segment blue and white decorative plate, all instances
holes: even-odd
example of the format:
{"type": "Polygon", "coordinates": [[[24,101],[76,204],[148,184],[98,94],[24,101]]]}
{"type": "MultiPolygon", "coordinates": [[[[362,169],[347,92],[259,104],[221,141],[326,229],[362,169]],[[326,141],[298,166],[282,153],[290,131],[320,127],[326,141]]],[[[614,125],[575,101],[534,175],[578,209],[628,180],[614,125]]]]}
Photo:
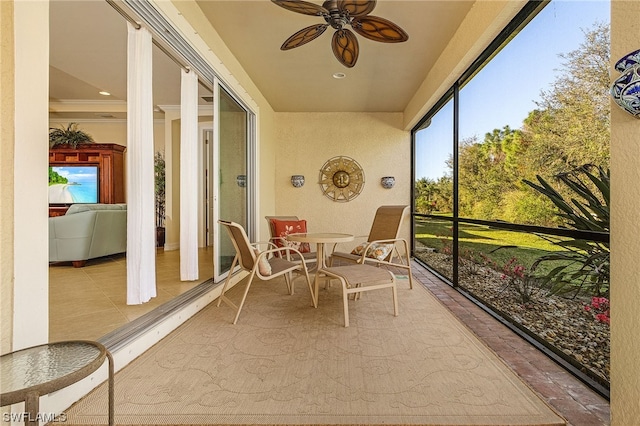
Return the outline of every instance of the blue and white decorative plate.
{"type": "Polygon", "coordinates": [[[628,68],[632,66],[640,64],[640,49],[626,55],[615,63],[615,69],[620,72],[624,72],[628,68]]]}
{"type": "Polygon", "coordinates": [[[612,84],[611,89],[611,95],[614,101],[622,108],[637,118],[640,118],[640,50],[637,50],[621,58],[616,64],[614,68],[622,73],[612,84]]]}

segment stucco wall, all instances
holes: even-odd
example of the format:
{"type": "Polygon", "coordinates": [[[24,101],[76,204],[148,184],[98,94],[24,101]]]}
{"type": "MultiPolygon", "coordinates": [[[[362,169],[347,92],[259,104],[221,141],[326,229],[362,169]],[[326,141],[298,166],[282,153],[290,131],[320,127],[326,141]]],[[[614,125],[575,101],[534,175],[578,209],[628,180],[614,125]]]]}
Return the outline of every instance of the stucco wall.
{"type": "Polygon", "coordinates": [[[15,68],[20,71],[14,73],[15,89],[14,180],[13,214],[14,247],[13,271],[14,275],[13,350],[48,342],[48,244],[37,244],[33,242],[44,242],[48,233],[48,144],[48,130],[49,10],[49,2],[19,1],[14,4],[15,68]]]}
{"type": "Polygon", "coordinates": [[[0,353],[4,354],[12,350],[13,306],[13,265],[14,261],[13,250],[13,202],[14,168],[13,164],[14,150],[14,71],[13,1],[0,1],[0,138],[1,142],[0,147],[0,218],[0,279],[0,353]]]}
{"type": "MultiPolygon", "coordinates": [[[[409,204],[410,192],[410,133],[401,129],[403,118],[402,113],[276,113],[276,150],[275,173],[276,215],[295,215],[307,220],[309,231],[322,232],[342,232],[367,236],[377,207],[386,204],[409,204]],[[349,202],[335,202],[323,195],[318,182],[320,169],[327,160],[337,156],[347,156],[357,161],[364,170],[365,184],[361,194],[349,202]],[[303,174],[307,183],[301,188],[294,188],[289,180],[293,174],[303,174]],[[396,186],[391,189],[384,189],[379,182],[382,176],[396,176],[396,186]]],[[[403,237],[409,238],[409,219],[405,218],[403,237]]]]}
{"type": "MultiPolygon", "coordinates": [[[[640,339],[637,334],[640,327],[640,280],[638,272],[638,262],[640,252],[640,119],[634,118],[612,102],[611,145],[612,194],[611,207],[612,212],[611,237],[611,272],[612,276],[611,301],[611,425],[637,425],[640,418],[640,339]]],[[[640,2],[635,1],[613,0],[611,12],[611,42],[612,80],[620,74],[612,68],[616,61],[629,52],[640,49],[640,2]]]]}

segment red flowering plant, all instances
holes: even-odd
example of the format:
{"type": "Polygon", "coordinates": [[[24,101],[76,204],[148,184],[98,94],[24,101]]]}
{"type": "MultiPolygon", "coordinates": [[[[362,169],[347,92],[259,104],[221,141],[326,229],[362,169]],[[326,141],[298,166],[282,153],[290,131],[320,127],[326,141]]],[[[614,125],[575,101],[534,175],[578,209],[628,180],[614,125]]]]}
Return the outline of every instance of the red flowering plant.
{"type": "Polygon", "coordinates": [[[605,297],[597,297],[593,296],[590,304],[584,306],[585,311],[590,312],[594,317],[596,321],[607,324],[610,324],[610,307],[609,300],[605,297]]]}
{"type": "Polygon", "coordinates": [[[488,268],[495,270],[500,269],[497,263],[482,252],[477,252],[468,248],[461,248],[459,255],[462,261],[458,264],[462,267],[461,270],[472,275],[478,275],[483,269],[488,268]]]}
{"type": "Polygon", "coordinates": [[[535,278],[529,275],[526,269],[523,265],[519,264],[517,258],[513,257],[502,267],[502,272],[501,279],[507,282],[499,294],[510,288],[514,292],[515,292],[523,306],[528,307],[533,297],[540,289],[540,288],[535,278]]]}

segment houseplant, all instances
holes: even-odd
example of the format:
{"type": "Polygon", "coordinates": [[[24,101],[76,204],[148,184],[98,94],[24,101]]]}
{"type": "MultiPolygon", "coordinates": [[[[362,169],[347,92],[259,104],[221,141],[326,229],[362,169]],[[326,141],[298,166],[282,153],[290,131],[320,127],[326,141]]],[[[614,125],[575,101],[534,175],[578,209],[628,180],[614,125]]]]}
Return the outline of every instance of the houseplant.
{"type": "Polygon", "coordinates": [[[165,161],[163,153],[159,151],[155,153],[154,162],[155,188],[156,229],[156,247],[163,247],[165,243],[165,229],[164,225],[165,221],[165,161]]]}
{"type": "Polygon", "coordinates": [[[80,143],[93,143],[94,141],[90,135],[83,131],[78,129],[78,123],[69,123],[66,128],[62,125],[58,128],[49,128],[49,146],[52,148],[58,145],[62,145],[66,144],[75,149],[80,143]]]}

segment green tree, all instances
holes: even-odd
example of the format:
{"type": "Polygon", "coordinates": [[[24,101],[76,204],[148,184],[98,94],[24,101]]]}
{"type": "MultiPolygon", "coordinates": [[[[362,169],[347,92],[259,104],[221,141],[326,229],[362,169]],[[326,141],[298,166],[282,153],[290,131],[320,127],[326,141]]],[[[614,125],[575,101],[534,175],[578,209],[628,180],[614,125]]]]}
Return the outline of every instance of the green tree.
{"type": "MultiPolygon", "coordinates": [[[[554,205],[548,198],[534,191],[523,183],[523,179],[531,181],[540,176],[545,179],[574,170],[585,163],[609,169],[610,111],[609,88],[609,25],[597,23],[589,30],[584,32],[584,40],[576,50],[560,55],[563,60],[563,67],[549,89],[541,91],[536,110],[530,112],[521,129],[514,130],[507,126],[486,133],[483,139],[473,137],[460,142],[458,159],[459,193],[459,212],[461,216],[492,220],[498,219],[520,223],[553,226],[561,224],[554,205]]],[[[424,181],[417,184],[417,208],[426,211],[447,211],[452,205],[451,177],[442,182],[424,181]]],[[[570,188],[562,187],[558,189],[560,195],[570,196],[570,188]]],[[[453,170],[452,158],[446,164],[453,170]]]]}
{"type": "Polygon", "coordinates": [[[415,186],[416,211],[423,214],[438,213],[448,213],[452,211],[452,202],[453,186],[451,177],[447,176],[442,176],[436,181],[432,179],[423,177],[416,181],[415,186]]]}
{"type": "Polygon", "coordinates": [[[584,32],[584,42],[575,50],[559,56],[564,60],[561,72],[549,90],[541,92],[541,99],[537,104],[539,108],[529,114],[523,125],[523,137],[527,148],[523,153],[522,161],[529,165],[529,172],[524,178],[532,179],[536,174],[548,178],[577,168],[584,164],[591,164],[609,168],[610,114],[609,85],[610,49],[609,26],[598,22],[592,29],[584,32]]]}
{"type": "MultiPolygon", "coordinates": [[[[552,226],[560,224],[554,205],[548,198],[535,193],[522,183],[522,179],[535,180],[538,175],[546,179],[574,170],[585,163],[609,169],[610,112],[609,89],[609,25],[597,23],[588,31],[584,31],[584,40],[576,50],[560,55],[563,60],[563,67],[549,89],[541,91],[537,109],[530,112],[521,129],[513,130],[507,126],[485,134],[483,141],[475,137],[461,142],[459,150],[459,183],[460,215],[489,220],[500,219],[513,222],[552,226]]],[[[563,195],[569,195],[569,188],[563,187],[558,190],[563,195]]]]}
{"type": "Polygon", "coordinates": [[[460,147],[459,154],[459,177],[460,211],[462,215],[483,219],[502,219],[504,208],[504,195],[517,189],[517,185],[519,173],[519,154],[521,150],[521,142],[520,131],[512,130],[508,125],[501,129],[495,129],[490,133],[486,133],[483,141],[479,142],[475,137],[463,142],[460,147]]]}
{"type": "Polygon", "coordinates": [[[451,213],[453,210],[453,181],[452,177],[447,175],[448,176],[442,176],[436,181],[434,197],[433,199],[436,210],[441,213],[451,213]]]}
{"type": "Polygon", "coordinates": [[[435,182],[431,179],[425,177],[418,179],[415,183],[415,207],[417,212],[425,214],[430,214],[434,210],[433,199],[434,192],[435,188],[435,182]]]}

